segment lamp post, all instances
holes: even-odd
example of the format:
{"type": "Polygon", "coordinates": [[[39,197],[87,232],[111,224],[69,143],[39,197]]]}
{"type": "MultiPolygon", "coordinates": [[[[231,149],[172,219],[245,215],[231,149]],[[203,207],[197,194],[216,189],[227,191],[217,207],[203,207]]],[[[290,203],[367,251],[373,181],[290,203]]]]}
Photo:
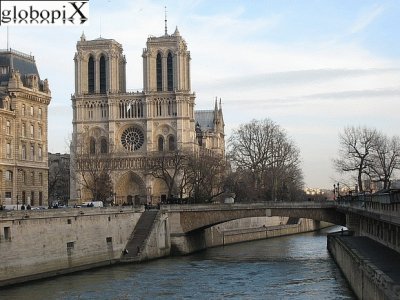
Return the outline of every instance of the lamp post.
{"type": "Polygon", "coordinates": [[[17,209],[18,211],[19,201],[19,196],[20,184],[20,180],[19,176],[20,178],[19,174],[23,172],[23,169],[19,168],[17,170],[17,192],[16,190],[17,196],[17,209]]]}
{"type": "Polygon", "coordinates": [[[333,184],[333,199],[336,200],[336,184],[333,184]]]}

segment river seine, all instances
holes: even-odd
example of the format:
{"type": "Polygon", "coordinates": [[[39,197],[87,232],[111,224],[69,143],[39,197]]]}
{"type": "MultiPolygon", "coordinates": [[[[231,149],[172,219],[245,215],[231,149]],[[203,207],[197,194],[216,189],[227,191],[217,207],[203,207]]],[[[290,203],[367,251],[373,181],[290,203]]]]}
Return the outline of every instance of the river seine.
{"type": "Polygon", "coordinates": [[[318,232],[275,238],[209,249],[191,256],[167,258],[134,265],[122,265],[102,268],[20,285],[0,290],[0,299],[30,299],[145,299],[355,299],[354,295],[326,249],[326,233],[332,231],[336,231],[341,227],[334,227],[318,232]]]}

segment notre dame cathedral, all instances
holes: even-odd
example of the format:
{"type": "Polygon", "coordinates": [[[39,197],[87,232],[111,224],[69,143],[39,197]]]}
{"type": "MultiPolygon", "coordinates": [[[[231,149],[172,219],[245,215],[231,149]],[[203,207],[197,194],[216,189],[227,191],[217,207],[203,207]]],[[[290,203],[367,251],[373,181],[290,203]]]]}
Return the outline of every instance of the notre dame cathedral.
{"type": "MultiPolygon", "coordinates": [[[[110,159],[111,167],[111,181],[114,200],[115,204],[130,203],[139,199],[143,204],[143,199],[149,199],[153,202],[158,202],[167,196],[167,188],[164,182],[148,174],[145,169],[144,160],[151,154],[177,150],[196,151],[203,148],[223,156],[225,149],[223,116],[221,105],[215,100],[214,109],[195,111],[195,94],[191,91],[190,56],[186,43],[177,29],[170,35],[165,27],[165,34],[159,37],[149,37],[143,52],[143,92],[126,92],[126,63],[122,45],[112,39],[99,38],[94,40],[87,40],[83,33],[77,44],[77,51],[74,58],[75,64],[75,93],[72,97],[73,117],[73,133],[71,147],[71,162],[84,148],[93,158],[99,155],[110,159]]],[[[71,168],[71,198],[79,202],[92,200],[93,196],[78,180],[79,175],[71,168]]]]}

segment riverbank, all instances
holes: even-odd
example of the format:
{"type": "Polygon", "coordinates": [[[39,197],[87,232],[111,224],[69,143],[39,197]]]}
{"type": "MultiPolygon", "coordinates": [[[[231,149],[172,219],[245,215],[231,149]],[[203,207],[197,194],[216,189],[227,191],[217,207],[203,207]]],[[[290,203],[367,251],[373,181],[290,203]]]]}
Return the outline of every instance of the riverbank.
{"type": "Polygon", "coordinates": [[[15,300],[27,299],[31,300],[54,299],[94,299],[98,300],[121,299],[316,299],[331,300],[344,299],[351,300],[355,298],[343,276],[326,249],[326,231],[334,230],[330,228],[313,233],[299,234],[278,238],[265,239],[247,243],[241,243],[220,247],[216,247],[182,257],[169,257],[138,264],[121,264],[100,268],[40,281],[26,283],[1,289],[0,299],[15,300]]]}
{"type": "Polygon", "coordinates": [[[284,217],[259,217],[255,218],[248,218],[227,222],[210,228],[205,230],[206,242],[207,248],[232,244],[256,240],[283,236],[314,231],[332,226],[332,224],[325,222],[321,222],[308,219],[300,219],[284,217]]]}
{"type": "MultiPolygon", "coordinates": [[[[108,208],[64,209],[40,211],[17,211],[1,212],[0,217],[0,251],[2,258],[0,265],[0,287],[53,276],[119,263],[126,248],[135,233],[135,229],[143,213],[143,208],[131,208],[108,208]]],[[[212,247],[242,242],[312,231],[322,228],[321,223],[315,221],[303,219],[292,219],[285,217],[257,217],[236,220],[217,225],[202,231],[202,241],[198,248],[193,248],[193,252],[212,247]]],[[[138,247],[138,257],[131,260],[139,262],[169,256],[175,243],[171,237],[169,220],[167,212],[160,212],[157,216],[146,237],[143,237],[143,245],[138,247]]]]}
{"type": "Polygon", "coordinates": [[[355,293],[359,299],[371,300],[380,299],[400,299],[400,254],[397,252],[365,236],[348,236],[337,233],[328,235],[328,249],[333,258],[341,270],[355,293]]]}

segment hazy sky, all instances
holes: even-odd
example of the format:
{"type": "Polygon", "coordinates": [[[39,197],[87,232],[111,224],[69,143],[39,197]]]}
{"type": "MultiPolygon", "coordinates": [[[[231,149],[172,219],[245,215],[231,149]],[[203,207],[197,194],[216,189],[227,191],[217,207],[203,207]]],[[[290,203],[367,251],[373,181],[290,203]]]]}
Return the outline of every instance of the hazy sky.
{"type": "MultiPolygon", "coordinates": [[[[227,135],[240,124],[256,119],[270,118],[285,129],[301,150],[306,186],[331,188],[338,178],[332,167],[332,160],[338,153],[338,132],[348,125],[364,125],[375,128],[389,135],[399,134],[400,90],[400,1],[336,0],[271,1],[263,0],[179,0],[175,1],[147,0],[135,1],[95,0],[90,2],[90,26],[24,27],[10,27],[10,47],[35,56],[41,78],[48,78],[52,92],[52,101],[49,108],[49,152],[68,152],[67,143],[72,131],[71,95],[74,91],[74,66],[73,59],[77,43],[83,30],[87,39],[112,38],[122,44],[127,61],[127,89],[142,90],[142,51],[149,35],[160,36],[164,34],[164,5],[168,12],[168,32],[172,34],[176,26],[186,41],[192,57],[191,66],[192,89],[196,94],[196,109],[212,109],[215,97],[221,98],[227,135]]],[[[6,27],[0,27],[0,48],[6,48],[6,27]]]]}

